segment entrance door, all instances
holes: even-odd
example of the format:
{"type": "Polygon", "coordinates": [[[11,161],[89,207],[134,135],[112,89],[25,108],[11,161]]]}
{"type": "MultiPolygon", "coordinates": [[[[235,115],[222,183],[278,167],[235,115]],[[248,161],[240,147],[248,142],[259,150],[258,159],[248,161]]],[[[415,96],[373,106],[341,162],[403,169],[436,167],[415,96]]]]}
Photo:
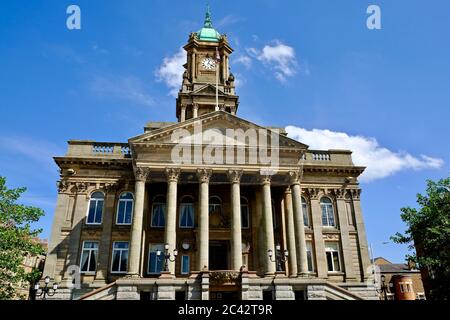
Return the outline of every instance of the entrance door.
{"type": "Polygon", "coordinates": [[[228,242],[224,241],[213,241],[215,242],[210,242],[209,249],[209,269],[212,270],[228,270],[228,242]]]}

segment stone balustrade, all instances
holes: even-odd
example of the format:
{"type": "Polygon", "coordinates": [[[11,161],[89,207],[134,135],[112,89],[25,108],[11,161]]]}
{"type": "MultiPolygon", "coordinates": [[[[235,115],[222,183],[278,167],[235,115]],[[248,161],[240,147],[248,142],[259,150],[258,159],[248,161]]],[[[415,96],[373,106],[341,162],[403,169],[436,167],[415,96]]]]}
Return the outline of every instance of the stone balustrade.
{"type": "Polygon", "coordinates": [[[66,156],[79,157],[100,157],[123,158],[131,158],[131,150],[128,143],[120,143],[102,142],[98,142],[86,140],[71,140],[67,143],[69,144],[68,151],[66,156]]]}

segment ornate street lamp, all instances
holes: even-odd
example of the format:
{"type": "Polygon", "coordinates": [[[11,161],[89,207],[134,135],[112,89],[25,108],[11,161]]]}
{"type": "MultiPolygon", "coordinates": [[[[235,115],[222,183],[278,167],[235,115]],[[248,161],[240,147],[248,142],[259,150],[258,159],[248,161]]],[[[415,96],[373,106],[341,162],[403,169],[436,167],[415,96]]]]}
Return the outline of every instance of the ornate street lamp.
{"type": "MultiPolygon", "coordinates": [[[[167,272],[169,271],[168,266],[169,261],[174,263],[178,254],[178,250],[176,249],[173,250],[173,258],[172,260],[171,255],[169,252],[169,244],[165,244],[165,252],[164,259],[165,257],[164,271],[167,272]]],[[[159,258],[161,255],[161,250],[157,250],[156,253],[157,257],[159,258]]]]}
{"type": "Polygon", "coordinates": [[[54,296],[58,288],[58,284],[55,282],[52,287],[49,287],[50,280],[50,276],[46,276],[44,280],[44,282],[45,286],[41,288],[39,282],[37,282],[34,286],[34,298],[37,297],[41,297],[42,295],[42,299],[45,300],[47,296],[54,296]]]}
{"type": "Polygon", "coordinates": [[[275,248],[276,249],[275,256],[275,260],[273,260],[273,252],[270,248],[268,251],[268,255],[271,262],[276,262],[277,264],[277,271],[283,271],[282,264],[286,262],[289,255],[289,254],[288,250],[284,250],[283,255],[281,252],[281,248],[280,244],[277,244],[275,248]]]}

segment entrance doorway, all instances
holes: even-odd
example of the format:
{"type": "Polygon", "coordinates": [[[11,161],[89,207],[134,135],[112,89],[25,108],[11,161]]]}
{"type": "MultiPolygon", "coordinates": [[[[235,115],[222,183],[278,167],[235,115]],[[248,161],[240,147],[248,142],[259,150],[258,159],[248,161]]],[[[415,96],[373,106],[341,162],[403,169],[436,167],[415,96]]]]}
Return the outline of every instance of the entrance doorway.
{"type": "Polygon", "coordinates": [[[229,258],[229,245],[228,241],[211,241],[209,247],[209,270],[229,270],[228,256],[229,258]]]}

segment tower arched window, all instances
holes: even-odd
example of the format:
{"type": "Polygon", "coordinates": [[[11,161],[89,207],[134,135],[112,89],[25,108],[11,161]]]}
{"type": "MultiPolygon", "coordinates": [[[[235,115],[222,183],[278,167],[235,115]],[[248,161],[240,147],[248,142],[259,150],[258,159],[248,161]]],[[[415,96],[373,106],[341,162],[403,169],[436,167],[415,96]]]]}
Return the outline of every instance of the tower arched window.
{"type": "Polygon", "coordinates": [[[88,213],[86,223],[89,224],[100,224],[102,223],[102,219],[104,203],[104,194],[101,192],[97,191],[97,192],[92,193],[90,198],[89,205],[88,213]]]}
{"type": "Polygon", "coordinates": [[[166,200],[165,196],[159,195],[161,196],[156,196],[153,200],[152,209],[151,226],[154,227],[164,227],[165,225],[166,200]]]}
{"type": "Polygon", "coordinates": [[[326,197],[323,197],[320,202],[322,213],[322,222],[323,226],[329,226],[334,227],[335,225],[335,218],[334,213],[333,204],[330,198],[326,197]]]}
{"type": "Polygon", "coordinates": [[[134,201],[133,194],[130,192],[125,192],[120,195],[117,209],[116,224],[126,225],[130,225],[132,221],[133,209],[134,201]]]}
{"type": "Polygon", "coordinates": [[[180,205],[179,212],[179,224],[180,228],[193,228],[194,226],[194,218],[195,214],[194,209],[194,203],[193,199],[189,196],[185,197],[183,197],[180,205]]]}
{"type": "Polygon", "coordinates": [[[210,214],[214,213],[221,214],[222,203],[221,199],[217,196],[212,196],[209,200],[209,214],[210,214]]]}

